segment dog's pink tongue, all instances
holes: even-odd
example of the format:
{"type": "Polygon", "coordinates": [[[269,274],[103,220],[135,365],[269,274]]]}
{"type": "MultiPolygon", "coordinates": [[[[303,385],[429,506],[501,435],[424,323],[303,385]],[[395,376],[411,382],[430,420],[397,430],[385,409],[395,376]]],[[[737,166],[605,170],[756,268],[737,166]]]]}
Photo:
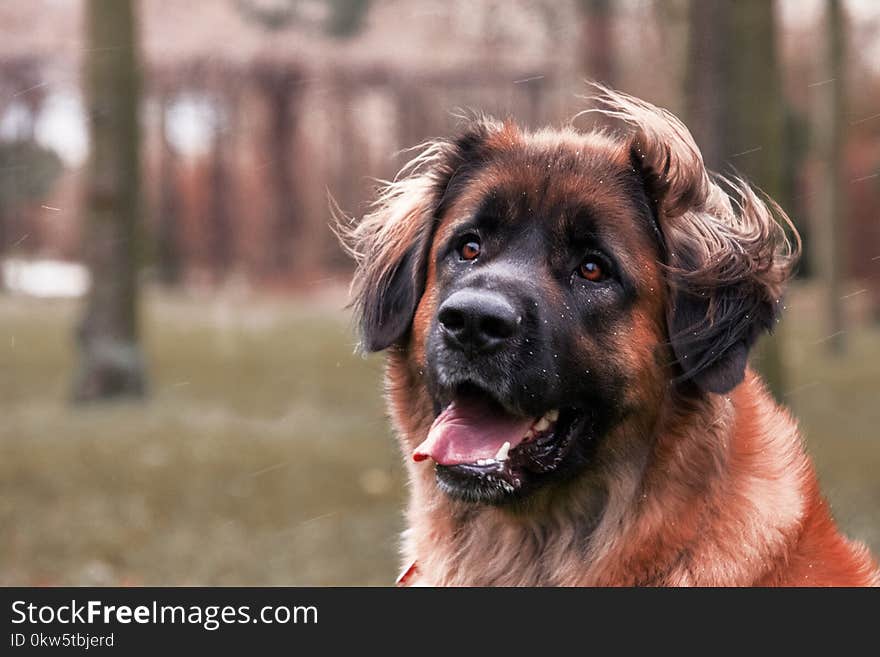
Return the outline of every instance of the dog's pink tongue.
{"type": "Polygon", "coordinates": [[[492,459],[507,441],[512,449],[521,442],[534,420],[530,418],[518,418],[487,402],[468,398],[454,400],[436,419],[430,429],[427,438],[413,451],[413,459],[418,462],[430,458],[440,465],[449,465],[475,463],[478,459],[492,459]]]}

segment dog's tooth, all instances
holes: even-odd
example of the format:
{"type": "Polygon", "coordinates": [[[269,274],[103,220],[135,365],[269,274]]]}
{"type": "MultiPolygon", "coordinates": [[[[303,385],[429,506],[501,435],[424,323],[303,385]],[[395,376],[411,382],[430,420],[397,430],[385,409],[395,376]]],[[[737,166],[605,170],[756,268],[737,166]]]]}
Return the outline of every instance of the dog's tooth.
{"type": "Polygon", "coordinates": [[[499,449],[494,458],[497,461],[504,461],[508,458],[508,454],[511,446],[509,441],[505,441],[503,445],[499,449]]]}
{"type": "Polygon", "coordinates": [[[541,432],[545,430],[550,427],[550,423],[547,419],[545,415],[544,417],[539,418],[541,419],[534,425],[534,430],[537,432],[541,432]]]}
{"type": "Polygon", "coordinates": [[[557,421],[559,416],[559,412],[557,408],[547,412],[544,417],[548,419],[550,423],[557,421]]]}

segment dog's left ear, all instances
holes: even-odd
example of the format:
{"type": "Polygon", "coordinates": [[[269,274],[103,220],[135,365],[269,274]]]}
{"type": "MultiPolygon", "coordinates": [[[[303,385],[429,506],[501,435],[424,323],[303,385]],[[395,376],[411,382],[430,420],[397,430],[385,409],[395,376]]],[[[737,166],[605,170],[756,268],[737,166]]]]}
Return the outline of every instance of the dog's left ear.
{"type": "Polygon", "coordinates": [[[624,94],[602,88],[599,111],[636,128],[628,146],[632,168],[642,177],[664,244],[670,299],[666,318],[670,341],[681,374],[677,380],[690,380],[705,392],[726,393],[743,380],[749,351],[762,332],[772,330],[781,309],[781,294],[799,253],[800,240],[784,212],[772,200],[760,198],[743,180],[713,179],[705,169],[701,154],[687,128],[671,113],[624,94]],[[793,248],[777,218],[792,229],[796,243],[793,248]]]}
{"type": "Polygon", "coordinates": [[[710,202],[665,222],[663,229],[667,251],[670,298],[667,313],[667,324],[672,348],[682,372],[680,379],[692,380],[703,391],[722,394],[730,391],[743,380],[749,351],[762,333],[772,331],[782,308],[781,295],[794,262],[783,230],[775,220],[772,208],[782,213],[772,201],[763,202],[743,181],[730,181],[730,197],[715,182],[711,183],[710,202]]]}

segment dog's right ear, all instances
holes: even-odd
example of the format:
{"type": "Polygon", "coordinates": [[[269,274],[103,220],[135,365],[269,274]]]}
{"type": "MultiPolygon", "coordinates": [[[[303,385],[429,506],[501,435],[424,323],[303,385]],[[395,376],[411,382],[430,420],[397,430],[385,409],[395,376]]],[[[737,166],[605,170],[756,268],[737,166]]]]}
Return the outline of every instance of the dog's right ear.
{"type": "Polygon", "coordinates": [[[337,232],[344,247],[357,263],[351,291],[353,305],[361,334],[360,349],[369,352],[376,352],[403,342],[409,331],[415,311],[424,290],[428,255],[435,227],[441,216],[443,207],[484,159],[484,147],[489,134],[502,126],[486,119],[474,120],[457,139],[431,141],[401,172],[395,181],[385,184],[368,214],[353,226],[337,212],[337,232]]]}

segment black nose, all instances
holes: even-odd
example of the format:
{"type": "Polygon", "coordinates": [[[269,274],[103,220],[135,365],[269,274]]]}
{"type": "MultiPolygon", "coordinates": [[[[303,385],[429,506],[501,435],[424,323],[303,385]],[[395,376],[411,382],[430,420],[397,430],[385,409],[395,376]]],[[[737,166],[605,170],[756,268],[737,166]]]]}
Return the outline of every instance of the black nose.
{"type": "Polygon", "coordinates": [[[522,318],[505,297],[495,292],[472,290],[462,290],[454,293],[442,303],[438,313],[438,321],[447,344],[466,351],[483,352],[495,350],[512,338],[517,332],[522,318]]]}

